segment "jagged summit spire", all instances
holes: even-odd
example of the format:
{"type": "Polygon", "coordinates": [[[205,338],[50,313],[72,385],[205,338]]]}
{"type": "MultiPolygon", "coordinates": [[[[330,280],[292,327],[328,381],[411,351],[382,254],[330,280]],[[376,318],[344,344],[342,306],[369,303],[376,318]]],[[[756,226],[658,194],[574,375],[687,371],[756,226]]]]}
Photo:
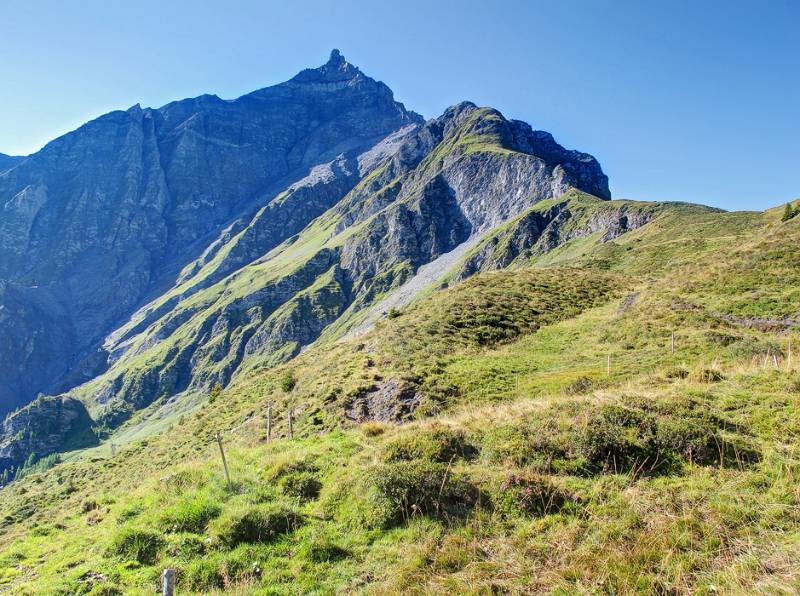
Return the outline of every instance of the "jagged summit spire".
{"type": "Polygon", "coordinates": [[[349,80],[364,76],[358,68],[348,62],[338,49],[332,49],[328,62],[317,68],[303,70],[290,81],[296,83],[333,82],[349,80]]]}
{"type": "Polygon", "coordinates": [[[334,48],[331,52],[327,65],[335,66],[337,67],[343,63],[346,63],[346,60],[339,50],[334,48]]]}

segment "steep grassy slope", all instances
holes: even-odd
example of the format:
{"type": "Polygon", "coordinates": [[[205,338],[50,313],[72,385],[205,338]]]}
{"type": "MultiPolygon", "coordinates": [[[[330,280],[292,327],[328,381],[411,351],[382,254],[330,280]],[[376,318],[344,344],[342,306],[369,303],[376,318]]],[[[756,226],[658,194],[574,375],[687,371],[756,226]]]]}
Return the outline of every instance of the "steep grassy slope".
{"type": "MultiPolygon", "coordinates": [[[[799,220],[780,223],[780,213],[722,213],[694,206],[597,201],[585,196],[568,196],[557,226],[549,228],[529,212],[491,236],[452,271],[451,280],[470,263],[485,272],[387,316],[374,330],[353,340],[316,345],[277,369],[252,370],[194,414],[174,421],[166,433],[112,449],[108,443],[72,461],[14,483],[1,491],[0,588],[15,593],[151,593],[164,566],[178,568],[180,589],[189,592],[238,591],[242,593],[429,592],[791,593],[800,589],[800,372],[797,365],[800,330],[799,220]],[[607,226],[587,236],[587,221],[620,222],[625,213],[647,214],[647,222],[609,239],[607,226]],[[227,488],[213,437],[222,431],[234,486],[227,488]],[[265,442],[266,403],[273,402],[273,442],[265,442]],[[295,439],[285,437],[287,407],[296,410],[295,439]],[[537,250],[537,242],[558,232],[558,241],[549,251],[537,250]]],[[[554,208],[556,202],[537,207],[540,214],[554,208]]]]}
{"type": "Polygon", "coordinates": [[[505,223],[535,204],[578,187],[607,197],[607,179],[593,157],[558,146],[549,134],[535,131],[523,123],[506,120],[498,111],[465,103],[448,109],[443,116],[383,142],[367,168],[363,154],[357,159],[337,159],[272,200],[246,226],[233,230],[182,272],[176,285],[147,305],[107,339],[104,348],[110,355],[108,370],[70,393],[83,401],[98,422],[113,429],[156,401],[184,394],[186,401],[199,400],[216,384],[227,385],[240,370],[279,363],[299,353],[326,331],[329,338],[352,327],[366,308],[411,278],[420,267],[505,223]],[[296,213],[289,223],[275,216],[279,211],[296,213]]]}

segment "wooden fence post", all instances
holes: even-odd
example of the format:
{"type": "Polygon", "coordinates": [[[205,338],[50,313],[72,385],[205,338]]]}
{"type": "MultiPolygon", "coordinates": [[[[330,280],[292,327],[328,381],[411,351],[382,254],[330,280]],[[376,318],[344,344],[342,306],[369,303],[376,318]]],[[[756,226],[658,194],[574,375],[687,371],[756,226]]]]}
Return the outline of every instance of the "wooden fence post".
{"type": "Polygon", "coordinates": [[[293,409],[291,406],[288,410],[288,438],[291,439],[293,438],[293,409]]]}
{"type": "Polygon", "coordinates": [[[671,335],[671,353],[674,354],[675,352],[675,335],[674,330],[671,335]]]}
{"type": "Polygon", "coordinates": [[[610,377],[611,371],[611,358],[610,354],[608,355],[607,356],[607,375],[609,375],[610,377]]]}
{"type": "Polygon", "coordinates": [[[267,408],[267,441],[271,443],[272,423],[272,402],[270,401],[267,408]]]}
{"type": "Polygon", "coordinates": [[[216,438],[219,448],[221,456],[226,478],[228,489],[232,488],[231,487],[231,482],[227,463],[223,447],[221,435],[218,431],[216,434],[216,438]]]}
{"type": "Polygon", "coordinates": [[[175,584],[175,579],[176,573],[174,569],[164,569],[162,576],[162,596],[174,596],[175,584]]]}

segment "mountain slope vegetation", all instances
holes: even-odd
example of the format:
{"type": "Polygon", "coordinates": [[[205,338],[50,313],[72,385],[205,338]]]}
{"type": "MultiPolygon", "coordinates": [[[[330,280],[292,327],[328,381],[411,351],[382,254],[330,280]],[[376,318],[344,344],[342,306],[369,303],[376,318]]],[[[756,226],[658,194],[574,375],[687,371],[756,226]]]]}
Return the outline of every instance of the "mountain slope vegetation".
{"type": "MultiPolygon", "coordinates": [[[[791,593],[800,589],[799,376],[796,351],[800,334],[800,220],[780,221],[781,211],[728,213],[695,205],[606,201],[572,190],[562,196],[533,205],[481,236],[438,281],[406,306],[387,311],[371,330],[348,333],[336,328],[286,363],[253,365],[191,412],[154,403],[122,423],[113,441],[65,455],[56,467],[26,475],[0,492],[0,588],[13,593],[152,593],[164,567],[177,569],[179,591],[191,593],[484,592],[623,593],[791,593]],[[220,433],[232,479],[227,483],[215,434],[220,433]],[[265,423],[271,407],[271,437],[265,423]],[[291,407],[293,436],[287,434],[291,407]]],[[[344,290],[331,267],[291,308],[328,311],[344,290]]]]}
{"type": "MultiPolygon", "coordinates": [[[[135,107],[101,116],[0,173],[0,413],[9,415],[0,430],[0,472],[11,478],[28,460],[53,456],[87,437],[124,443],[131,436],[160,431],[162,420],[199,408],[217,386],[224,387],[253,370],[283,363],[314,345],[365,332],[388,311],[443,283],[452,265],[484,239],[536,205],[575,190],[609,200],[608,179],[593,156],[561,147],[550,134],[464,101],[427,122],[395,100],[389,87],[366,76],[335,50],[326,65],[303,71],[289,81],[228,101],[210,95],[171,103],[157,109],[135,107]]],[[[621,228],[619,222],[597,222],[597,226],[621,228]]]]}

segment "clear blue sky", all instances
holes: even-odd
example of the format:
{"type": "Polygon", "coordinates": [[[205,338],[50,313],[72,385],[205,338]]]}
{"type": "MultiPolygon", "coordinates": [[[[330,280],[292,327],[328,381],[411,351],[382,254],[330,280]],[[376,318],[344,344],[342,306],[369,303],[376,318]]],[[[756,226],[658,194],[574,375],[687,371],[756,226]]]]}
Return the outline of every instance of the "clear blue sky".
{"type": "Polygon", "coordinates": [[[467,99],[551,132],[564,145],[593,153],[605,168],[615,198],[694,201],[732,209],[762,209],[800,196],[800,0],[494,1],[279,1],[127,0],[0,0],[0,153],[25,154],[103,112],[133,105],[159,106],[171,100],[211,92],[228,99],[290,77],[302,68],[322,64],[334,46],[366,73],[387,83],[406,106],[432,118],[449,105],[467,99]]]}

